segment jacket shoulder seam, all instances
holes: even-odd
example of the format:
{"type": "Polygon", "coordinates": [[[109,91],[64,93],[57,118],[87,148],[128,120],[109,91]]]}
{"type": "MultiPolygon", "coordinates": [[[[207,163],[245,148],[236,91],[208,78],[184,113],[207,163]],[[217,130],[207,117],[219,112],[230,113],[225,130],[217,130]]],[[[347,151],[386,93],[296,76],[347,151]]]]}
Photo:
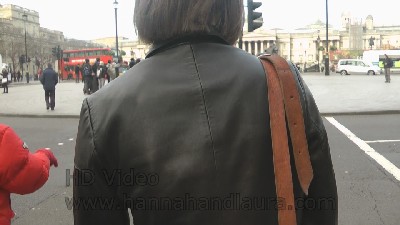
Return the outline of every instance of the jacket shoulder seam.
{"type": "Polygon", "coordinates": [[[95,139],[95,132],[92,119],[91,113],[91,109],[88,99],[85,99],[86,104],[87,106],[88,114],[89,126],[92,134],[91,137],[91,141],[93,145],[92,156],[95,155],[99,156],[97,155],[100,155],[97,153],[95,139]]]}

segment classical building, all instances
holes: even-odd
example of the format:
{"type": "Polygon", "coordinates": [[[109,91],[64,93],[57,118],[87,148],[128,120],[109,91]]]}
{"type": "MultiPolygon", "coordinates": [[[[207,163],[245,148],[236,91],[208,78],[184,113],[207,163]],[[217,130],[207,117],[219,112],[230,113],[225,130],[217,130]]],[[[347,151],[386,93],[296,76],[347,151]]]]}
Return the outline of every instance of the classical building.
{"type": "Polygon", "coordinates": [[[277,46],[277,53],[287,59],[297,63],[307,63],[322,62],[323,59],[327,52],[327,47],[326,36],[328,36],[328,49],[331,61],[337,60],[340,54],[349,54],[353,57],[361,56],[363,51],[370,49],[400,49],[400,25],[396,26],[375,26],[371,15],[367,16],[364,22],[362,20],[353,18],[348,14],[342,14],[342,27],[336,29],[328,25],[328,35],[326,35],[326,28],[325,23],[319,21],[304,28],[300,28],[292,31],[287,31],[279,29],[269,30],[260,30],[250,33],[245,33],[240,41],[235,45],[250,53],[256,55],[266,52],[272,46],[277,46]]]}
{"type": "MultiPolygon", "coordinates": [[[[296,63],[322,63],[325,56],[329,51],[329,57],[331,61],[336,61],[342,55],[347,55],[347,57],[360,57],[363,51],[370,49],[400,49],[400,26],[378,26],[374,25],[373,17],[369,14],[363,22],[363,20],[351,17],[350,13],[343,13],[341,19],[341,28],[335,28],[330,25],[328,27],[328,49],[326,48],[327,44],[326,37],[326,28],[325,23],[319,20],[305,27],[289,31],[281,29],[265,30],[259,29],[251,33],[245,32],[242,38],[237,42],[236,46],[252,54],[256,55],[267,52],[271,49],[275,49],[279,55],[296,63]]],[[[121,40],[119,47],[127,53],[126,58],[144,58],[150,47],[143,44],[136,40],[121,40]]],[[[115,47],[115,37],[110,43],[115,47]]]]}

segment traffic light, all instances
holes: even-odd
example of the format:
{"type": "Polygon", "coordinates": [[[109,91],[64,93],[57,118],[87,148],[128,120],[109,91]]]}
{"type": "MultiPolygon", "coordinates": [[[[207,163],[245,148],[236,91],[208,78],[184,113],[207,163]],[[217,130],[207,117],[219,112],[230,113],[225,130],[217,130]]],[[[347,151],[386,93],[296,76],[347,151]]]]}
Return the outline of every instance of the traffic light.
{"type": "Polygon", "coordinates": [[[56,57],[57,57],[58,53],[57,55],[57,49],[58,51],[57,47],[53,47],[52,50],[52,55],[56,57]]]}
{"type": "Polygon", "coordinates": [[[58,52],[58,59],[62,59],[63,54],[63,50],[59,49],[58,52]]]}
{"type": "Polygon", "coordinates": [[[60,56],[61,50],[59,44],[57,47],[57,59],[61,59],[61,54],[60,56]]]}
{"type": "Polygon", "coordinates": [[[247,0],[248,10],[248,32],[251,32],[261,27],[263,23],[262,14],[261,12],[255,12],[254,10],[260,7],[263,4],[260,2],[255,2],[252,0],[247,0]]]}
{"type": "Polygon", "coordinates": [[[24,59],[26,59],[25,56],[26,55],[21,55],[19,58],[19,63],[21,64],[25,63],[26,60],[24,59]]]}

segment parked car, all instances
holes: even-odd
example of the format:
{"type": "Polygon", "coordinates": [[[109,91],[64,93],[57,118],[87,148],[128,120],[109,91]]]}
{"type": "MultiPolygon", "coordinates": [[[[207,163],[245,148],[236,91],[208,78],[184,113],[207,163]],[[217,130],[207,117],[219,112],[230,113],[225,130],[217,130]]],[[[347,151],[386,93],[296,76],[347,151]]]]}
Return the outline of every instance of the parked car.
{"type": "Polygon", "coordinates": [[[318,64],[313,63],[315,64],[307,64],[305,68],[304,67],[304,72],[320,72],[320,65],[318,64]]]}
{"type": "Polygon", "coordinates": [[[340,73],[342,75],[358,74],[373,75],[381,74],[381,70],[378,66],[372,65],[372,63],[364,61],[360,59],[340,59],[338,62],[336,73],[340,73]]]}

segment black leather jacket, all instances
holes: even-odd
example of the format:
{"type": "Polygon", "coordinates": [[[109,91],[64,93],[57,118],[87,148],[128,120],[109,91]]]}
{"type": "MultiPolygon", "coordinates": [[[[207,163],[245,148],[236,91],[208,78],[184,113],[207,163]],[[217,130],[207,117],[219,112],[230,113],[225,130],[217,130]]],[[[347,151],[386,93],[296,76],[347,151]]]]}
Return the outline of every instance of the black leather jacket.
{"type": "MultiPolygon", "coordinates": [[[[203,224],[214,225],[254,225],[262,224],[277,225],[276,197],[274,180],[265,73],[260,62],[256,57],[227,44],[215,36],[193,38],[189,37],[163,44],[152,49],[147,58],[102,89],[84,100],[79,124],[75,154],[74,215],[75,224],[104,224],[122,225],[129,224],[129,209],[130,207],[135,225],[203,224]]],[[[294,189],[298,207],[297,214],[298,225],[337,225],[337,190],[327,137],[323,123],[310,91],[303,82],[297,70],[293,67],[301,96],[307,136],[314,174],[307,198],[301,190],[293,164],[294,189]]]]}

